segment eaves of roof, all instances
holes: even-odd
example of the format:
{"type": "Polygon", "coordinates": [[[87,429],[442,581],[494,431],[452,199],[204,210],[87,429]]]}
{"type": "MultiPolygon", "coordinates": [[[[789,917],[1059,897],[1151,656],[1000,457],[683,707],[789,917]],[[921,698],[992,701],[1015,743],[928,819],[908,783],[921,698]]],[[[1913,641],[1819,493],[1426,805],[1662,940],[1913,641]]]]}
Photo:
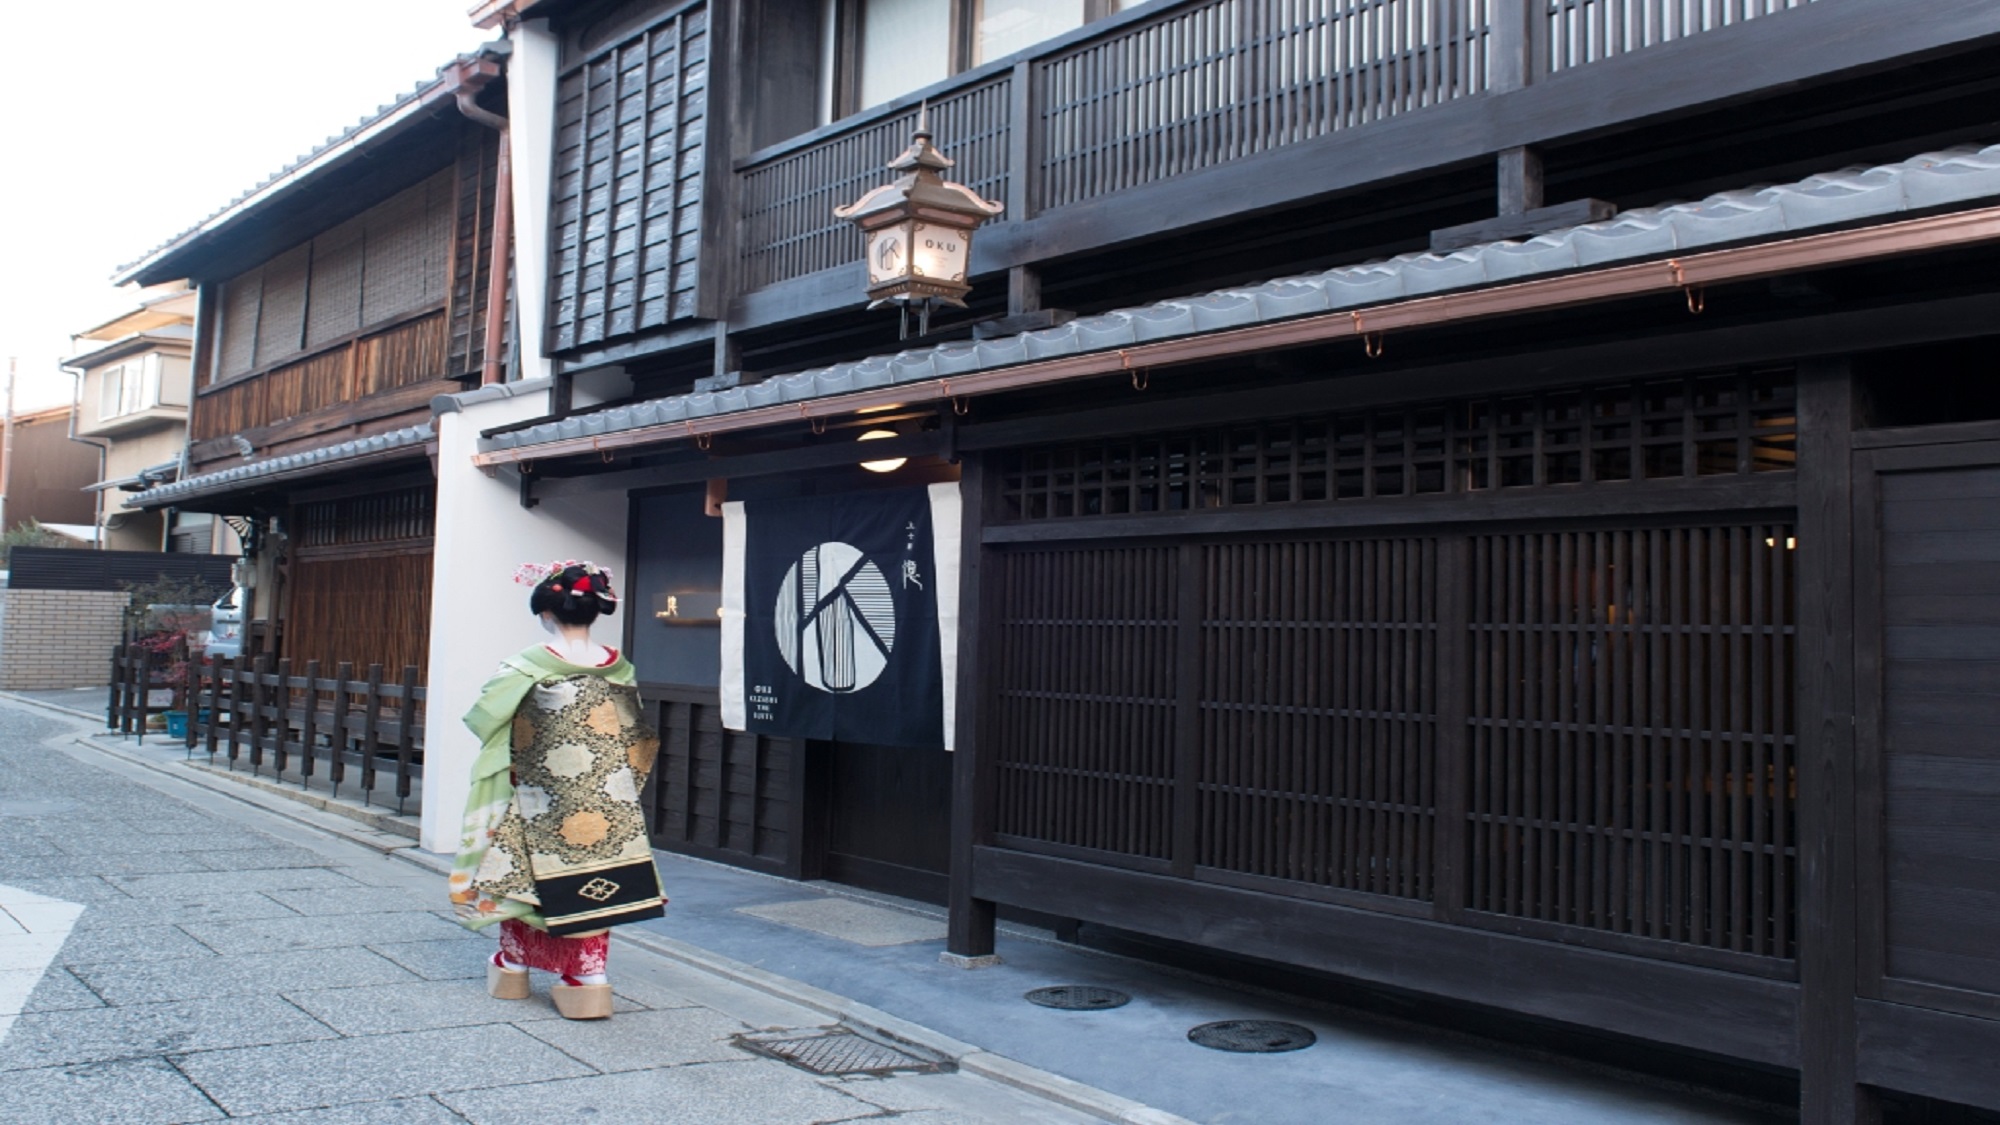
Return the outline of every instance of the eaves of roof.
{"type": "Polygon", "coordinates": [[[503,64],[513,48],[504,40],[484,45],[476,51],[461,55],[439,68],[436,74],[343,132],[330,138],[192,227],[115,271],[114,284],[150,284],[185,277],[185,269],[175,265],[184,255],[252,217],[264,207],[319,176],[369,155],[372,150],[430,119],[432,110],[454,99],[463,76],[481,64],[503,64]]]}
{"type": "Polygon", "coordinates": [[[2000,147],[1958,147],[1876,167],[1852,167],[1787,184],[1726,191],[1701,200],[1626,211],[1609,220],[1546,233],[1523,241],[1497,241],[1443,254],[1417,253],[1088,317],[1012,337],[944,344],[784,375],[745,387],[665,397],[483,437],[475,461],[484,465],[585,453],[600,449],[690,438],[700,433],[813,414],[814,401],[915,384],[934,383],[946,395],[972,393],[1010,369],[1091,355],[1125,357],[1126,351],[1328,314],[1353,317],[1353,336],[1395,326],[1372,318],[1374,309],[1400,302],[1616,269],[1663,257],[1679,276],[1675,256],[1889,221],[1909,213],[1949,209],[2000,196],[2000,147]]]}
{"type": "Polygon", "coordinates": [[[521,18],[524,14],[538,5],[542,0],[483,0],[469,10],[468,15],[474,25],[481,28],[494,28],[509,20],[521,18]]]}
{"type": "Polygon", "coordinates": [[[98,348],[63,361],[60,366],[77,369],[95,368],[128,356],[164,346],[179,350],[191,347],[193,335],[192,327],[184,325],[167,325],[119,339],[98,348]]]}
{"type": "Polygon", "coordinates": [[[332,445],[244,464],[159,485],[128,498],[123,507],[137,509],[183,506],[192,501],[251,491],[289,480],[408,458],[421,453],[436,433],[430,422],[332,445]]]}

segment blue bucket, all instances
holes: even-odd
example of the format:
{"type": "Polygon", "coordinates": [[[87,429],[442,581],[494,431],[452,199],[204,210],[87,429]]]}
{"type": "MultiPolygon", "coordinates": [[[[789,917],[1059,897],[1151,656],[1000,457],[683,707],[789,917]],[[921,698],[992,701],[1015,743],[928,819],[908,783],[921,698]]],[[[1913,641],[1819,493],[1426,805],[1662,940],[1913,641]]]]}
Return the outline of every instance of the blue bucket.
{"type": "Polygon", "coordinates": [[[168,736],[174,738],[185,738],[188,730],[188,715],[185,711],[170,710],[164,713],[166,722],[168,736]]]}

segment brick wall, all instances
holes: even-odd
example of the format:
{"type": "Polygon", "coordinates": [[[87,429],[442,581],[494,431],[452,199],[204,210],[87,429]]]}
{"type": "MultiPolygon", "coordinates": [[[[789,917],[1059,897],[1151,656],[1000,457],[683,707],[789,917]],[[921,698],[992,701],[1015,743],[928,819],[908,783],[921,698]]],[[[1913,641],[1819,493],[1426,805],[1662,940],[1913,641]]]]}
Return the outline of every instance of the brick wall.
{"type": "Polygon", "coordinates": [[[108,682],[111,655],[120,638],[121,615],[130,595],[120,591],[6,590],[0,592],[0,690],[27,690],[102,685],[108,682]]]}

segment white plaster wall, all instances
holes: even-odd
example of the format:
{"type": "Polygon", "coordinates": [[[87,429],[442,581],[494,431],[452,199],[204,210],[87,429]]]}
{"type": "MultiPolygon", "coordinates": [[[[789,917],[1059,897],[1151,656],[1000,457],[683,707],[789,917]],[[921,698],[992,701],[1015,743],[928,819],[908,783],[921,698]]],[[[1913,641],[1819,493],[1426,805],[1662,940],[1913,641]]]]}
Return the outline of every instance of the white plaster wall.
{"type": "Polygon", "coordinates": [[[515,256],[514,281],[522,376],[529,379],[551,373],[549,361],[543,354],[547,309],[549,199],[555,134],[554,116],[559,56],[559,39],[549,31],[548,20],[528,20],[518,24],[510,35],[513,51],[508,64],[508,105],[514,198],[515,256]]]}
{"type": "MultiPolygon", "coordinates": [[[[455,850],[472,763],[479,747],[460,721],[501,659],[547,637],[527,610],[528,588],[513,583],[513,573],[520,564],[570,558],[587,559],[612,568],[619,594],[625,594],[626,497],[623,490],[545,501],[532,509],[522,509],[513,476],[489,477],[471,463],[480,431],[545,414],[549,396],[543,391],[473,405],[438,417],[437,520],[423,795],[422,847],[440,853],[455,850]]],[[[621,617],[602,617],[593,632],[598,641],[615,644],[622,633],[621,617]]]]}

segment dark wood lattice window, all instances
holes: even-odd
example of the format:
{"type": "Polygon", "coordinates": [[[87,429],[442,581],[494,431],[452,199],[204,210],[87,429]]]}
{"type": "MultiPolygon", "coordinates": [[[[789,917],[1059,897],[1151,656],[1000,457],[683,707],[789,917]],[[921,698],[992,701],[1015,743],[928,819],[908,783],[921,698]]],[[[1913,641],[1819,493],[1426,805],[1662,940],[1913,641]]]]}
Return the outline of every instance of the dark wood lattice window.
{"type": "Polygon", "coordinates": [[[1176,649],[1181,584],[1179,551],[1171,547],[1092,547],[1012,553],[1005,558],[1002,658],[997,670],[999,802],[997,832],[1006,835],[1164,862],[1171,845],[1177,682],[1176,649]]]}
{"type": "Polygon", "coordinates": [[[1306,884],[1417,899],[1432,896],[1438,737],[1438,551],[1434,539],[1214,543],[1201,548],[1199,863],[1206,867],[1306,884]]]}
{"type": "Polygon", "coordinates": [[[1478,536],[1471,541],[1469,641],[1473,657],[1470,727],[1469,904],[1473,910],[1765,956],[1793,956],[1794,830],[1794,531],[1784,523],[1478,536]]]}
{"type": "Polygon", "coordinates": [[[434,532],[434,490],[428,486],[301,504],[291,527],[294,548],[302,552],[371,547],[403,541],[419,541],[427,545],[434,532]]]}
{"type": "Polygon", "coordinates": [[[597,52],[559,80],[551,221],[552,229],[550,347],[558,352],[696,316],[708,64],[707,9],[696,5],[597,52]]]}
{"type": "Polygon", "coordinates": [[[1794,377],[1789,369],[1666,378],[1595,388],[1562,390],[1347,412],[1120,440],[1034,448],[1011,453],[1002,462],[1001,517],[1010,520],[1034,520],[1460,493],[1524,487],[1643,482],[1792,470],[1796,433],[1794,377]]]}
{"type": "Polygon", "coordinates": [[[1212,538],[1135,545],[1094,542],[1004,547],[990,736],[998,774],[997,845],[1281,893],[1408,911],[1427,901],[1443,917],[1571,941],[1735,966],[1795,957],[1797,885],[1794,682],[1795,532],[1789,523],[1745,521],[1388,536],[1212,538]]]}

